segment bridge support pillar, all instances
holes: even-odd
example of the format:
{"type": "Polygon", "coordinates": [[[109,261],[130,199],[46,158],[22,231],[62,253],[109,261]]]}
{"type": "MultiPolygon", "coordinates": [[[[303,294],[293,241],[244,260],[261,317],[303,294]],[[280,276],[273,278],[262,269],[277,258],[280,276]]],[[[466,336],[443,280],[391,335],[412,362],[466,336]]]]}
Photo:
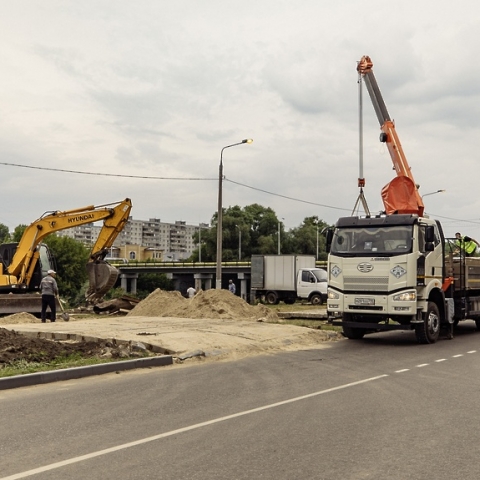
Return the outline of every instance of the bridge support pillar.
{"type": "Polygon", "coordinates": [[[195,273],[194,276],[195,286],[195,288],[198,292],[200,289],[207,290],[212,289],[213,274],[199,273],[195,273]]]}
{"type": "Polygon", "coordinates": [[[120,274],[121,284],[121,288],[127,293],[136,294],[137,292],[137,285],[138,273],[122,273],[120,274]],[[128,288],[129,286],[130,284],[130,289],[128,288]]]}
{"type": "Polygon", "coordinates": [[[240,281],[240,296],[243,300],[247,301],[248,299],[248,287],[247,283],[251,276],[249,273],[239,273],[238,272],[237,277],[240,281]]]}

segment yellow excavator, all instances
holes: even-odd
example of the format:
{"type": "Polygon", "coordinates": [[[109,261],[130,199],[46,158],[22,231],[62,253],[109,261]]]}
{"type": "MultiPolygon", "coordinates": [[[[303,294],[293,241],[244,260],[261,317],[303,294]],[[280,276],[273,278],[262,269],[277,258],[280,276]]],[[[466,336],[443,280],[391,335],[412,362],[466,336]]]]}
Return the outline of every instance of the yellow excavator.
{"type": "Polygon", "coordinates": [[[0,244],[0,315],[24,312],[39,314],[41,306],[39,295],[40,282],[49,269],[55,269],[55,261],[51,252],[42,241],[45,237],[58,231],[103,220],[103,226],[95,243],[91,250],[89,260],[86,266],[88,275],[89,284],[86,294],[87,304],[95,304],[101,301],[106,292],[113,287],[118,277],[118,270],[104,260],[117,236],[123,229],[128,220],[132,205],[131,200],[127,198],[123,201],[96,206],[92,205],[72,210],[47,212],[26,228],[19,243],[0,244]]]}

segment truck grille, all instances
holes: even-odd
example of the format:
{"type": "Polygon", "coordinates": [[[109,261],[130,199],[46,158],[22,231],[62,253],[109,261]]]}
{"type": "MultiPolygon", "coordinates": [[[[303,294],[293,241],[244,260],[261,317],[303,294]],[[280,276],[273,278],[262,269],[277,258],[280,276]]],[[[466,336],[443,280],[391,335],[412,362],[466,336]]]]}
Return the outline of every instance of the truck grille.
{"type": "Polygon", "coordinates": [[[388,288],[388,277],[344,277],[344,286],[345,290],[364,291],[386,291],[388,288]]]}

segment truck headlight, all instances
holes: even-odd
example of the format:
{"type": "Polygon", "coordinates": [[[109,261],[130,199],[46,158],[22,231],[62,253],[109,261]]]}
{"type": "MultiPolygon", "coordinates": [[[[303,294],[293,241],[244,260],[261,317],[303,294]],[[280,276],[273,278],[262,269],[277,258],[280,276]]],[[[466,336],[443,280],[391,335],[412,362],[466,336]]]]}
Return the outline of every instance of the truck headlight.
{"type": "Polygon", "coordinates": [[[340,298],[339,294],[336,292],[332,290],[328,290],[328,292],[327,296],[329,300],[335,300],[340,298]]]}
{"type": "Polygon", "coordinates": [[[393,300],[396,301],[416,301],[416,292],[414,291],[409,291],[411,292],[406,292],[398,294],[393,296],[393,300]]]}

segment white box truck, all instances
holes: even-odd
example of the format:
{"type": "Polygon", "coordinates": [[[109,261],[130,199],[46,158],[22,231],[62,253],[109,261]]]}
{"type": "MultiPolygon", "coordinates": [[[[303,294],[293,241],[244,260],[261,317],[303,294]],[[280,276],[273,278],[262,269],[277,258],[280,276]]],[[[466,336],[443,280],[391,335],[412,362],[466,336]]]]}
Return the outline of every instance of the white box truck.
{"type": "Polygon", "coordinates": [[[251,262],[251,297],[254,301],[261,298],[268,304],[278,304],[280,300],[292,305],[297,299],[304,299],[315,305],[319,305],[326,301],[327,295],[327,274],[325,270],[316,267],[315,257],[307,255],[252,255],[251,262]]]}

